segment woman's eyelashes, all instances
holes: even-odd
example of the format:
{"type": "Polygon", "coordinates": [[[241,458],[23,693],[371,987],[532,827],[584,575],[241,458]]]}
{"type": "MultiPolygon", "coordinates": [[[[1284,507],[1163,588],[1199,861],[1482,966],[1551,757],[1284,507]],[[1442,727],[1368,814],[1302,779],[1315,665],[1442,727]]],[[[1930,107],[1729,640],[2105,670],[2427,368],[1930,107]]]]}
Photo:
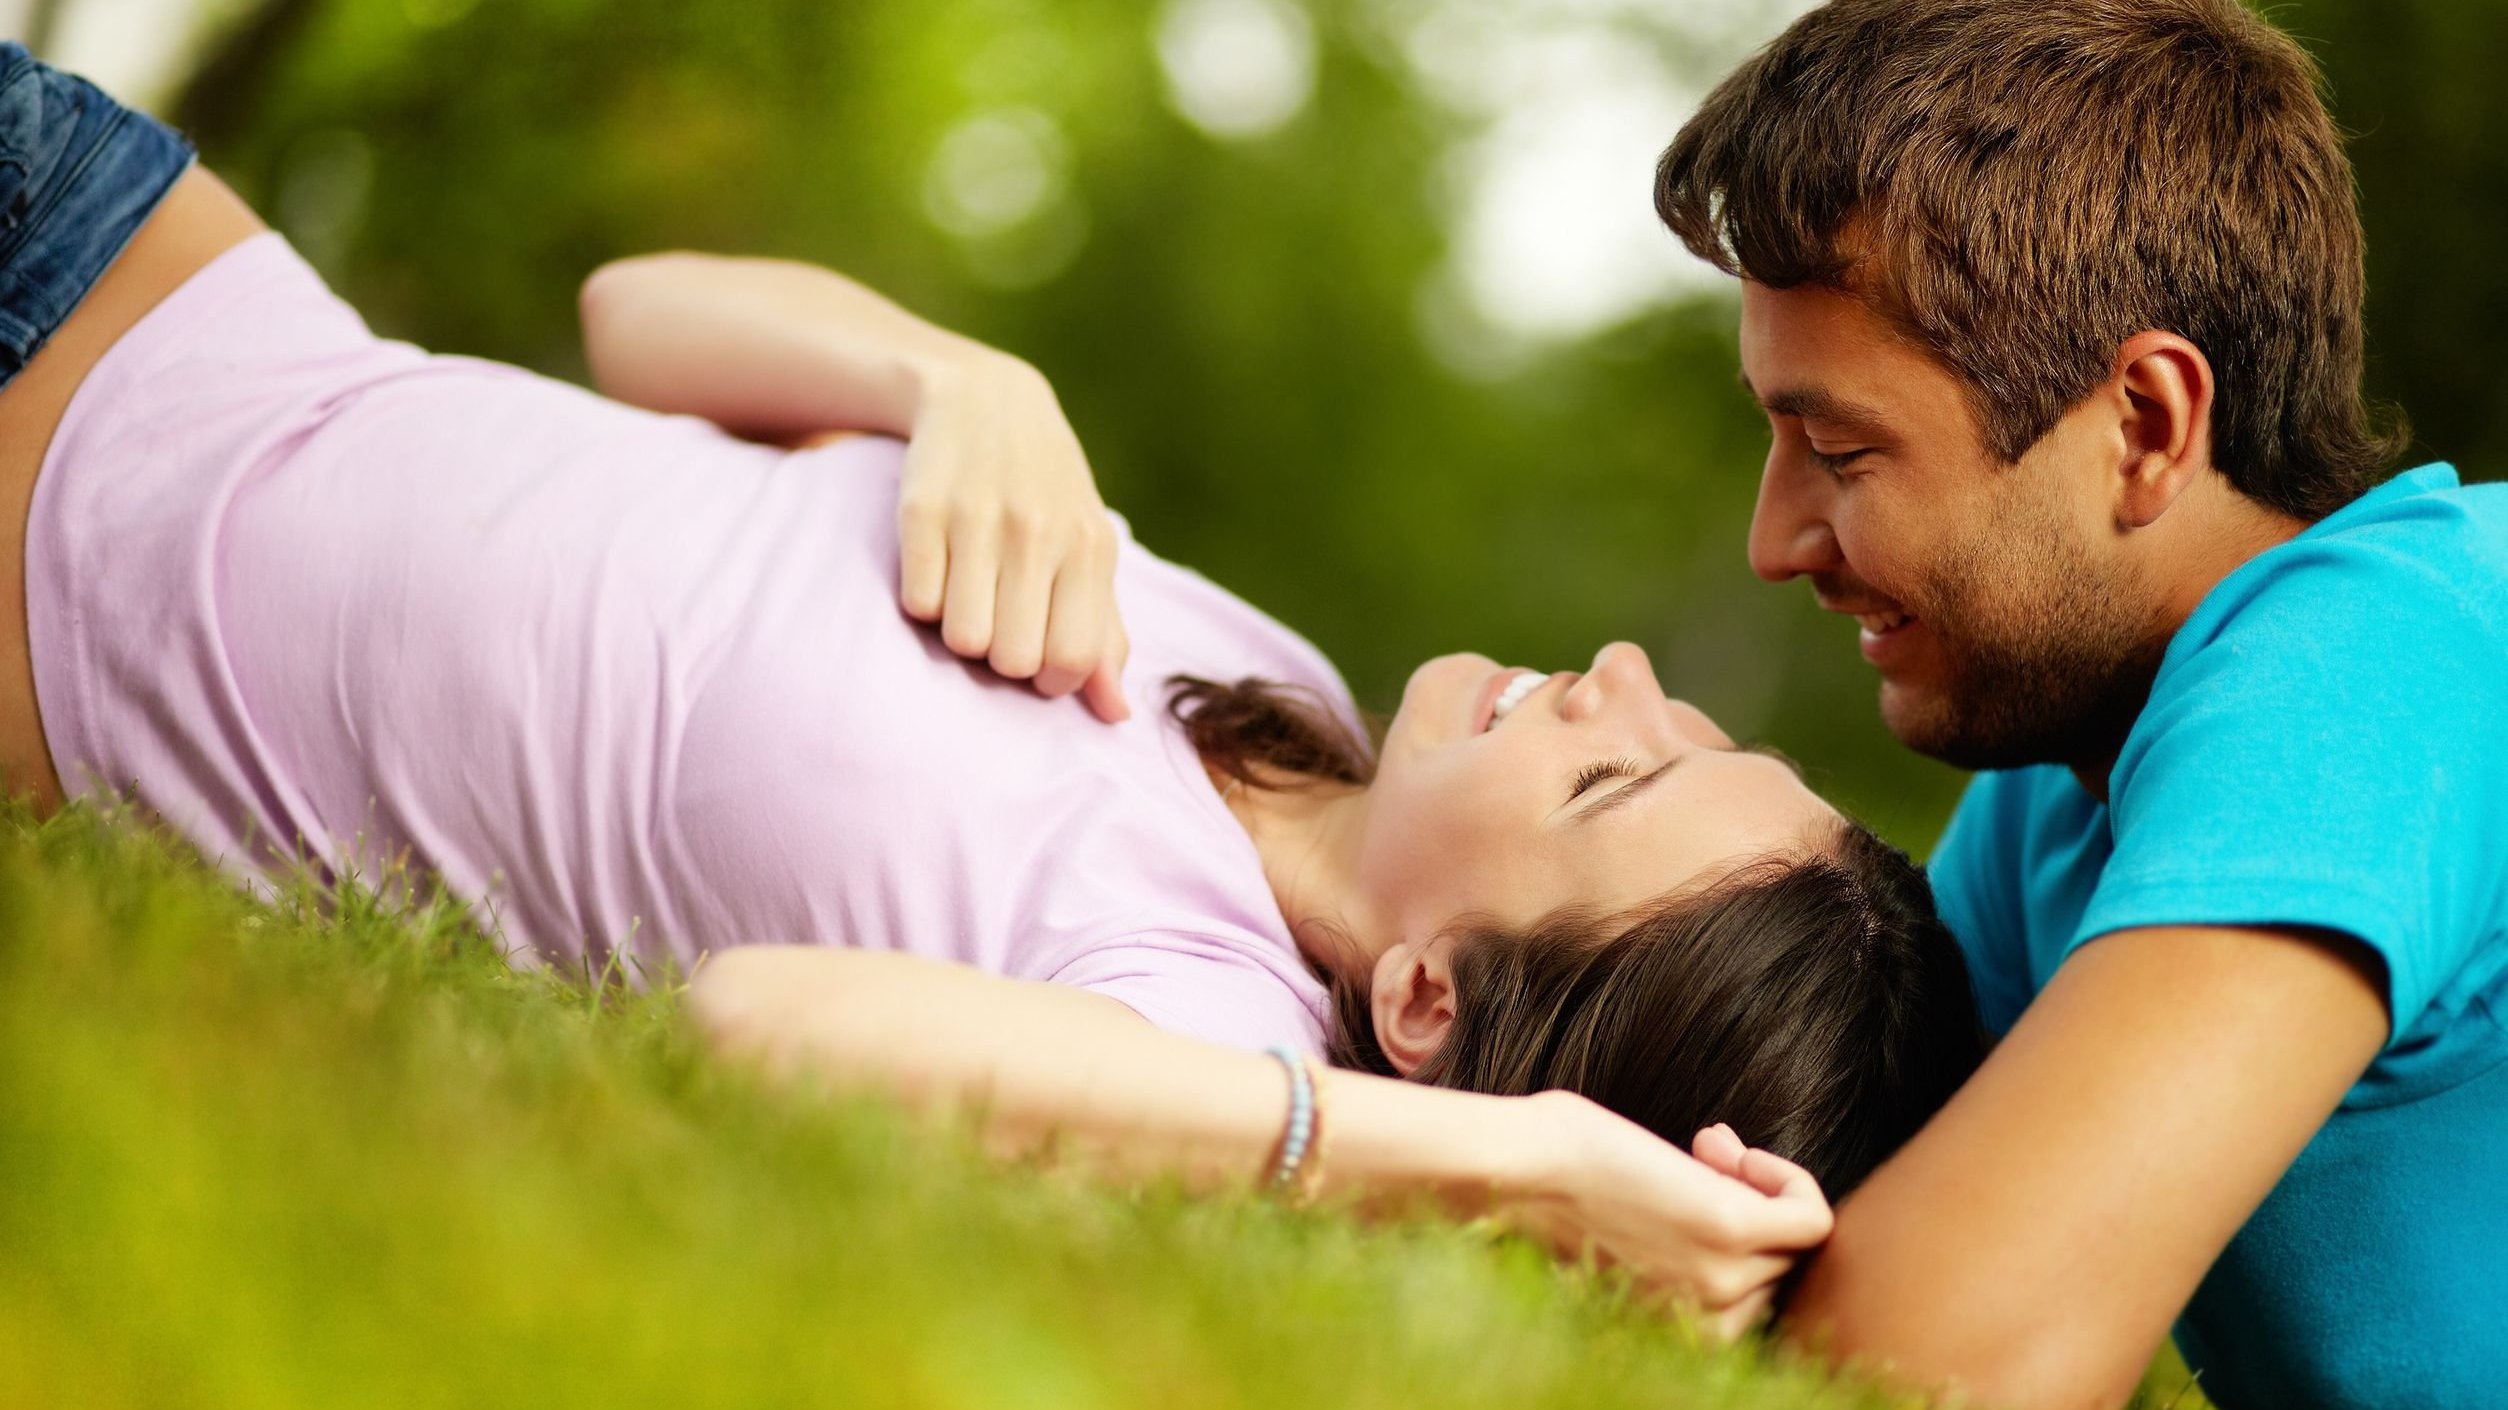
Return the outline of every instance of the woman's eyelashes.
{"type": "Polygon", "coordinates": [[[1577,775],[1569,797],[1571,801],[1610,778],[1632,776],[1640,772],[1640,766],[1632,760],[1616,759],[1588,766],[1577,775]]]}

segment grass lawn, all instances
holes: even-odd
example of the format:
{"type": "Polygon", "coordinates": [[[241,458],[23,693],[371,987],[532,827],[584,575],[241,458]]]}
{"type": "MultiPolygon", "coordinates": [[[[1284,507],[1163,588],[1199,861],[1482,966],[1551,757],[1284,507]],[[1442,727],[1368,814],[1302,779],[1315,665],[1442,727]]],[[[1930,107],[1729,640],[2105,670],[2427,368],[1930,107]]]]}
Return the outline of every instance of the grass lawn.
{"type": "Polygon", "coordinates": [[[880,1406],[1874,1406],[1899,1403],[1750,1349],[1716,1350],[1517,1243],[1429,1221],[1373,1228],[1258,1202],[1100,1188],[1049,1170],[989,1167],[959,1138],[875,1108],[767,1094],[699,1059],[666,984],[635,993],[513,972],[447,907],[386,911],[367,895],[251,902],[161,837],[80,811],[39,825],[15,810],[0,816],[0,1405],[63,1406],[875,1405],[880,1406]]]}

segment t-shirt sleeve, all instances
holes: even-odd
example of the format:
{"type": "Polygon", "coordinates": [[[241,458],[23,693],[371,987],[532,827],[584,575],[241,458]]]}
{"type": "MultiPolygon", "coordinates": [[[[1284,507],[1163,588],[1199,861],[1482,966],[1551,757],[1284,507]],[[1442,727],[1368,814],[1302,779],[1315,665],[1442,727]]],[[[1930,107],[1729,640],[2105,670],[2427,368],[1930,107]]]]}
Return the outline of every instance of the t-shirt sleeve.
{"type": "Polygon", "coordinates": [[[2121,929],[2166,925],[2236,924],[2317,927],[2357,937],[2385,962],[2392,1037],[2402,1035],[2432,1004],[2461,1005],[2450,983],[2482,942],[2499,885],[2497,854],[2508,797],[2508,756],[2500,733],[2508,715],[2508,642],[2482,608],[2412,556],[2339,543],[2285,549],[2274,574],[2247,584],[2217,614],[2207,601],[2208,636],[2178,642],[2112,776],[2113,855],[2068,948],[2121,929]]]}
{"type": "Polygon", "coordinates": [[[1280,1045],[1305,1054],[1321,1055],[1324,1043],[1319,987],[1310,980],[1300,985],[1239,945],[1210,936],[1156,934],[1138,935],[1083,951],[1051,975],[1051,982],[1074,986],[1118,1000],[1162,1030],[1230,1047],[1254,1050],[1280,1045]]]}
{"type": "Polygon", "coordinates": [[[2026,916],[2019,871],[2029,789],[2024,775],[1986,773],[1972,780],[1926,867],[1940,916],[1963,951],[1983,1024],[1996,1035],[2008,1031],[2031,997],[2026,916]]]}

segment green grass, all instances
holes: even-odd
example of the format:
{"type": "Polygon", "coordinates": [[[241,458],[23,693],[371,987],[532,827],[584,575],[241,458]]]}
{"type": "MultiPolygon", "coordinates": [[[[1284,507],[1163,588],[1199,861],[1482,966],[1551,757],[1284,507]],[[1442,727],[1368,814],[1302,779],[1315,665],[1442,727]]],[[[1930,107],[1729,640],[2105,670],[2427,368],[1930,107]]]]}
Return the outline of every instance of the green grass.
{"type": "Polygon", "coordinates": [[[1606,1279],[1559,1269],[1523,1245],[1431,1220],[1372,1227],[1259,1202],[1108,1189],[1050,1170],[987,1165],[962,1137],[875,1107],[766,1092],[701,1060],[667,984],[636,992],[511,971],[447,906],[384,909],[366,892],[251,902],[159,836],[78,810],[40,826],[14,810],[0,816],[0,1404],[63,1406],[875,1405],[880,1406],[1875,1406],[1893,1402],[1756,1349],[1716,1350],[1634,1305],[1606,1279]]]}

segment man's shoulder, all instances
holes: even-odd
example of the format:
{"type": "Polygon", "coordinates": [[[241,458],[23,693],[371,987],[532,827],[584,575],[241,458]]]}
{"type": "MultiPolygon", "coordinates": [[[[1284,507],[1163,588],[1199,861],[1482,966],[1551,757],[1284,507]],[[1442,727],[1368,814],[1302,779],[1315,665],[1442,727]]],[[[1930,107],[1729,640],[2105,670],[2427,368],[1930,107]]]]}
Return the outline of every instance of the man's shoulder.
{"type": "Polygon", "coordinates": [[[2482,590],[2471,595],[2495,601],[2493,589],[2508,579],[2508,484],[2463,485],[2450,465],[2433,464],[2400,474],[2309,529],[2279,551],[2289,558],[2332,565],[2365,581],[2423,591],[2470,585],[2482,590]]]}
{"type": "Polygon", "coordinates": [[[2405,796],[2428,787],[2427,775],[2489,752],[2488,724],[2508,711],[2508,486],[2461,487],[2449,466],[2410,471],[2241,566],[2214,588],[2172,639],[2111,776],[2110,798],[2119,841],[2164,812],[2189,812],[2215,818],[2240,803],[2257,813],[2284,806],[2320,816],[2400,807],[2405,796]]]}
{"type": "Polygon", "coordinates": [[[2224,579],[2187,624],[2190,635],[2232,631],[2263,609],[2313,609],[2341,617],[2410,604],[2450,613],[2466,609],[2482,619],[2508,625],[2508,485],[2460,486],[2451,468],[2434,464],[2400,475],[2289,540],[2259,554],[2224,579]]]}
{"type": "Polygon", "coordinates": [[[2256,555],[2213,588],[2172,639],[2163,659],[2143,724],[2175,698],[2211,692],[2231,678],[2246,681],[2259,700],[2325,687],[2343,695],[2374,684],[2391,665],[2407,677],[2422,673],[2433,660],[2451,661],[2464,670],[2508,680],[2508,485],[2460,487],[2446,466],[2410,471],[2284,543],[2256,555]]]}

